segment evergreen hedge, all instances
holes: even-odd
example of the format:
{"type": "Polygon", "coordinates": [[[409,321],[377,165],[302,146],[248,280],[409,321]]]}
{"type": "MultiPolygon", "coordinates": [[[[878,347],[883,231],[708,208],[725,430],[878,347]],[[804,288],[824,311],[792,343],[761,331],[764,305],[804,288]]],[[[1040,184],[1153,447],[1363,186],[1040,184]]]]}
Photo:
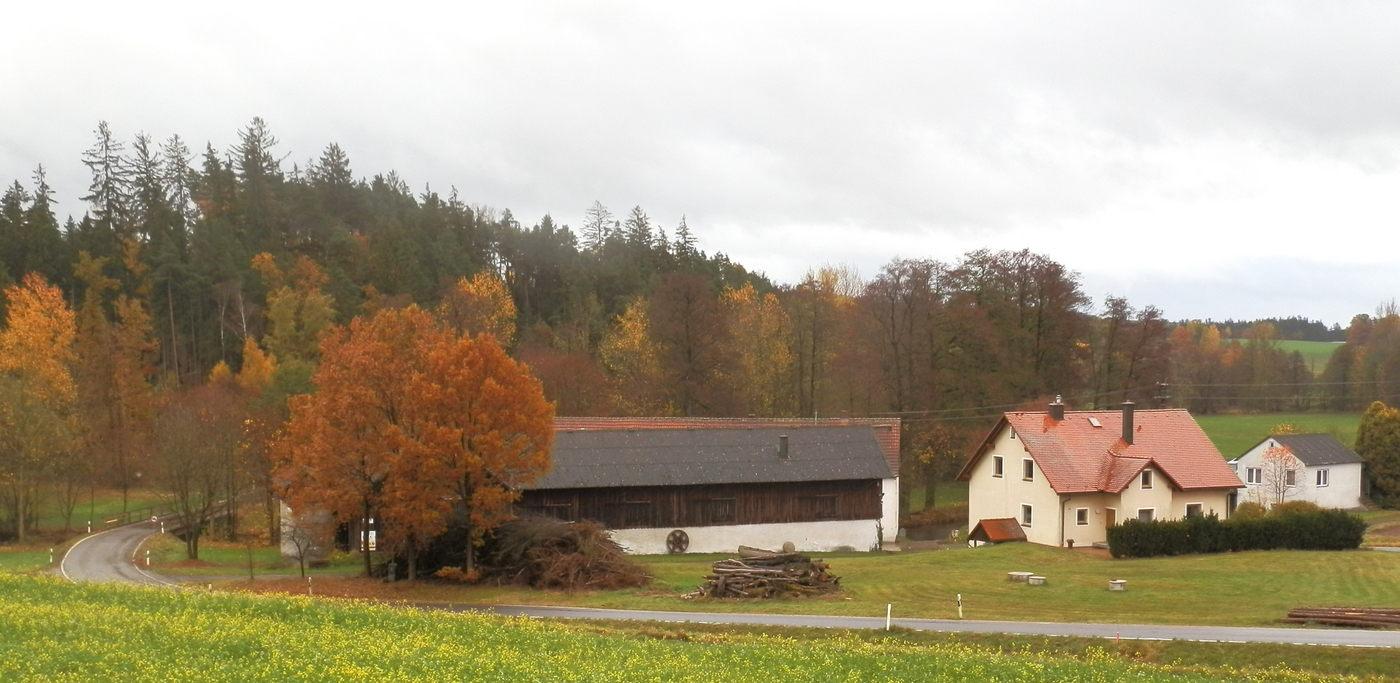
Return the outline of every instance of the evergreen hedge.
{"type": "Polygon", "coordinates": [[[1367,526],[1360,517],[1338,510],[1276,512],[1261,517],[1220,520],[1214,515],[1167,521],[1149,521],[1129,520],[1106,531],[1109,548],[1112,557],[1142,557],[1266,549],[1325,550],[1353,549],[1360,546],[1367,526]]]}

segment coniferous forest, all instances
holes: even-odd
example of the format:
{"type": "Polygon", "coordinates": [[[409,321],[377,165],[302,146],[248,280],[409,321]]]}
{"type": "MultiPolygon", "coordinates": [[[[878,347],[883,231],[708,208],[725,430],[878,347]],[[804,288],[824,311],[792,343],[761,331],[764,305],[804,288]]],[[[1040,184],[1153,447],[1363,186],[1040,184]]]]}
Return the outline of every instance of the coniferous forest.
{"type": "Polygon", "coordinates": [[[43,166],[6,186],[0,199],[0,284],[8,317],[0,350],[11,358],[0,388],[10,435],[0,449],[7,499],[0,520],[22,537],[34,496],[56,497],[71,509],[94,482],[127,490],[160,475],[232,493],[267,485],[270,468],[258,445],[286,419],[287,397],[311,392],[322,333],[365,313],[417,303],[464,331],[491,331],[513,357],[529,366],[560,415],[820,416],[904,417],[907,479],[944,478],[955,472],[971,441],[1003,410],[1040,404],[1058,394],[1075,408],[1112,407],[1124,400],[1200,411],[1354,410],[1400,394],[1400,318],[1392,307],[1356,317],[1345,331],[1298,319],[1246,323],[1170,322],[1151,303],[1089,296],[1075,273],[1043,255],[1022,251],[973,251],[951,261],[897,257],[874,274],[815,264],[799,282],[777,283],[718,252],[704,252],[683,216],[653,217],[642,207],[582,206],[575,226],[553,216],[519,217],[484,198],[409,186],[394,170],[366,173],[334,142],[305,163],[293,163],[266,122],[254,118],[227,150],[179,138],[123,137],[102,123],[80,161],[92,174],[84,215],[59,218],[43,166]],[[72,334],[71,357],[49,359],[72,377],[41,397],[17,368],[28,334],[60,338],[65,314],[72,334]],[[1310,367],[1281,340],[1345,337],[1327,367],[1310,367]],[[216,470],[203,478],[169,474],[200,466],[188,451],[231,444],[216,470]],[[40,457],[44,443],[78,443],[57,456],[40,457]],[[238,388],[228,397],[212,390],[213,379],[238,388]]]}

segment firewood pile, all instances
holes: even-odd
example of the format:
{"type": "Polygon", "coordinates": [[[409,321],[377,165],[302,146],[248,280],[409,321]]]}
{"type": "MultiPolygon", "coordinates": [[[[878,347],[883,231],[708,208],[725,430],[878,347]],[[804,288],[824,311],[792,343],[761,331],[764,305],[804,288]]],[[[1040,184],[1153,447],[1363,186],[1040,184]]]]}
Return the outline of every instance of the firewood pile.
{"type": "Polygon", "coordinates": [[[1369,628],[1383,628],[1400,626],[1400,609],[1372,608],[1303,607],[1290,610],[1284,622],[1291,623],[1314,623],[1327,625],[1369,628]]]}
{"type": "Polygon", "coordinates": [[[712,563],[712,572],[696,590],[686,595],[688,599],[703,597],[710,598],[771,598],[781,596],[803,596],[827,593],[839,590],[839,577],[829,573],[829,566],[820,560],[814,560],[801,553],[780,553],[740,546],[740,558],[722,560],[712,563]]]}

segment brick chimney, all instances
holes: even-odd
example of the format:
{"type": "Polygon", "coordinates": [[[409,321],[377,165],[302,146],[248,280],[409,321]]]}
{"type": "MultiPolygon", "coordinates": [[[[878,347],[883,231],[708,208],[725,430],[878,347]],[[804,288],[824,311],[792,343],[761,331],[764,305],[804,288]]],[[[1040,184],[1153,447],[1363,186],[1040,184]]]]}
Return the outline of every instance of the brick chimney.
{"type": "Polygon", "coordinates": [[[1122,403],[1122,439],[1129,445],[1133,445],[1134,429],[1134,412],[1135,404],[1129,400],[1122,403]]]}

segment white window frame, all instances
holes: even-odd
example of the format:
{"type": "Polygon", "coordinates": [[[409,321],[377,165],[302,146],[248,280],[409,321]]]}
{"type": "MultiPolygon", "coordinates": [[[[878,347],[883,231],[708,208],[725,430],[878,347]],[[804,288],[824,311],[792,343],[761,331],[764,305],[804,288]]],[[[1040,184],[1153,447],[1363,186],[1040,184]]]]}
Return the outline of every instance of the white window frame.
{"type": "Polygon", "coordinates": [[[1316,475],[1315,479],[1317,488],[1326,487],[1330,485],[1330,468],[1321,468],[1316,471],[1316,475]]]}
{"type": "Polygon", "coordinates": [[[1189,502],[1185,504],[1184,513],[1184,518],[1191,518],[1190,512],[1191,506],[1196,506],[1199,510],[1199,516],[1205,516],[1205,509],[1203,503],[1199,502],[1189,502]]]}
{"type": "Polygon", "coordinates": [[[998,478],[1003,477],[1004,467],[1004,460],[1003,456],[997,455],[993,455],[993,463],[992,476],[998,478]]]}
{"type": "Polygon", "coordinates": [[[1021,526],[1028,528],[1032,528],[1033,518],[1033,506],[1030,504],[1021,503],[1021,513],[1020,518],[1021,526]]]}
{"type": "Polygon", "coordinates": [[[1030,458],[1024,458],[1022,471],[1023,477],[1023,481],[1035,481],[1035,461],[1030,458]]]}
{"type": "Polygon", "coordinates": [[[1258,467],[1246,467],[1246,483],[1249,485],[1257,485],[1262,483],[1262,468],[1258,467]]]}
{"type": "Polygon", "coordinates": [[[1297,479],[1297,469],[1289,469],[1285,471],[1285,487],[1292,488],[1298,486],[1297,479]]]}
{"type": "Polygon", "coordinates": [[[1142,490],[1152,490],[1153,488],[1155,478],[1151,469],[1144,469],[1140,474],[1140,486],[1142,490]]]}
{"type": "Polygon", "coordinates": [[[1089,523],[1089,508],[1076,508],[1076,526],[1087,526],[1089,523]],[[1083,521],[1080,520],[1081,513],[1083,521]]]}
{"type": "Polygon", "coordinates": [[[1151,508],[1139,508],[1137,511],[1137,519],[1140,521],[1155,521],[1155,507],[1151,508]],[[1147,520],[1142,520],[1142,512],[1150,512],[1150,518],[1147,520]]]}

